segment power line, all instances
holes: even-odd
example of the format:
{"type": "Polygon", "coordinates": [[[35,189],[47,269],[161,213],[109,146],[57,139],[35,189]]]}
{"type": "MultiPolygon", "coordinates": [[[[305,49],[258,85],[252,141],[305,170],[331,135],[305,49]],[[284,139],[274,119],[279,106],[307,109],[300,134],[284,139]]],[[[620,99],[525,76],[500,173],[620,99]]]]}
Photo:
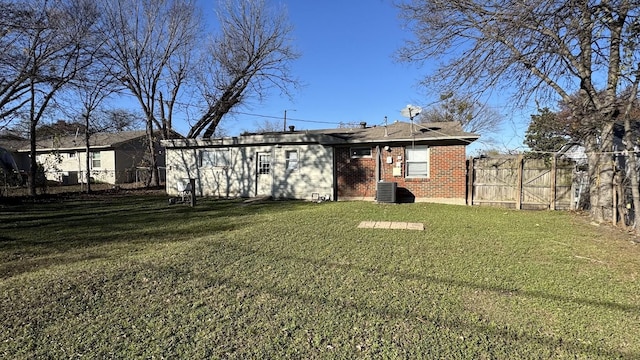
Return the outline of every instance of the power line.
{"type": "MultiPolygon", "coordinates": [[[[280,120],[284,118],[280,116],[265,115],[261,114],[260,114],[241,112],[237,111],[233,111],[234,114],[239,114],[243,115],[250,116],[265,118],[277,119],[280,120]]],[[[287,117],[287,120],[296,121],[300,122],[311,123],[328,124],[332,125],[336,124],[340,124],[340,122],[318,121],[320,120],[308,120],[304,119],[292,118],[287,117]]]]}

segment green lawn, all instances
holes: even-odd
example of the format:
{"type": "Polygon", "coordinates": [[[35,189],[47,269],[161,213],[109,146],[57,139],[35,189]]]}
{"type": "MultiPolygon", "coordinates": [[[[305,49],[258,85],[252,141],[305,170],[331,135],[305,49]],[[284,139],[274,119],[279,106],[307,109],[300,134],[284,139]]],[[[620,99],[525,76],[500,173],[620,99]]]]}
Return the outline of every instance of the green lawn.
{"type": "Polygon", "coordinates": [[[585,359],[640,358],[640,248],[626,234],[591,225],[578,215],[562,212],[534,212],[428,204],[387,205],[358,202],[323,203],[279,202],[245,205],[237,201],[200,200],[195,209],[182,205],[167,206],[166,196],[122,196],[0,207],[0,358],[9,358],[334,358],[585,359]],[[365,220],[424,222],[426,231],[358,229],[356,225],[365,220]]]}

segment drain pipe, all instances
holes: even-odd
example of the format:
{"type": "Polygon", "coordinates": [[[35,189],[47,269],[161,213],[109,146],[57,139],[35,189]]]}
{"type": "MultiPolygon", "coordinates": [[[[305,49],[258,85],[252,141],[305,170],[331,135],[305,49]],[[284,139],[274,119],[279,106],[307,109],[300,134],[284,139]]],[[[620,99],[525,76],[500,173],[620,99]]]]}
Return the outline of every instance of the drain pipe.
{"type": "Polygon", "coordinates": [[[380,147],[378,144],[376,147],[375,173],[375,181],[376,187],[375,200],[377,200],[377,192],[378,184],[381,180],[380,176],[381,162],[381,158],[380,147]]]}

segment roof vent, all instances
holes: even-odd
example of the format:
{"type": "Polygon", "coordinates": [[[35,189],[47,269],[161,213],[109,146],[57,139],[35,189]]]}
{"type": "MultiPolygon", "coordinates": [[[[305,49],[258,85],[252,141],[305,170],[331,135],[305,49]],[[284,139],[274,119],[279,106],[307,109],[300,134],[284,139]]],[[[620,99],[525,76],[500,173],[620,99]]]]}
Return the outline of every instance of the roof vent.
{"type": "Polygon", "coordinates": [[[291,125],[288,127],[290,132],[294,132],[295,128],[295,126],[293,125],[291,125]]]}
{"type": "Polygon", "coordinates": [[[360,122],[359,125],[360,128],[365,129],[367,124],[366,122],[360,122]]]}

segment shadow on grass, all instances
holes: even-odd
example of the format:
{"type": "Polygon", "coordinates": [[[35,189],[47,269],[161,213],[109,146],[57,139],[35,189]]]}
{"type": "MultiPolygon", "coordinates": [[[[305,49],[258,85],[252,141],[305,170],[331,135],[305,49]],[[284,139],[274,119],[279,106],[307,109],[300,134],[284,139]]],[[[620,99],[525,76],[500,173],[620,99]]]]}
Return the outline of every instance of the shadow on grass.
{"type": "MultiPolygon", "coordinates": [[[[346,307],[355,309],[360,313],[372,312],[384,317],[392,317],[398,320],[412,318],[437,328],[451,329],[459,333],[483,334],[503,339],[506,347],[512,346],[516,342],[524,341],[544,346],[553,354],[557,348],[572,353],[580,352],[607,358],[626,358],[635,359],[640,358],[640,353],[629,353],[603,348],[597,344],[593,344],[569,337],[525,333],[520,329],[463,319],[456,316],[442,317],[424,314],[408,308],[395,308],[387,302],[376,307],[368,298],[352,297],[347,301],[323,296],[319,297],[310,295],[308,289],[299,289],[295,287],[283,288],[276,285],[270,286],[268,282],[249,283],[237,281],[232,277],[214,277],[205,279],[219,285],[232,286],[239,289],[262,291],[281,298],[302,302],[314,308],[330,307],[332,312],[339,312],[346,307]]],[[[482,283],[396,271],[391,272],[369,267],[327,261],[319,259],[281,254],[234,245],[227,244],[224,246],[235,246],[237,251],[246,254],[266,258],[265,263],[274,263],[280,261],[299,263],[319,269],[325,268],[331,270],[338,268],[359,273],[366,273],[374,277],[396,279],[400,281],[428,283],[472,290],[478,290],[527,298],[537,298],[562,303],[572,303],[582,306],[602,307],[609,310],[623,311],[634,317],[640,310],[640,305],[625,304],[572,297],[535,291],[530,291],[499,287],[482,283]]]]}
{"type": "Polygon", "coordinates": [[[0,277],[4,278],[44,267],[72,263],[106,256],[124,255],[132,251],[137,251],[146,246],[166,242],[178,242],[226,231],[232,231],[251,224],[252,215],[268,212],[294,211],[302,202],[269,202],[246,206],[237,200],[201,200],[196,207],[181,205],[168,206],[166,197],[150,196],[134,196],[130,197],[113,197],[97,200],[56,202],[44,204],[24,204],[0,210],[0,216],[3,220],[0,224],[0,277]],[[118,249],[103,246],[117,245],[118,249]]]}

